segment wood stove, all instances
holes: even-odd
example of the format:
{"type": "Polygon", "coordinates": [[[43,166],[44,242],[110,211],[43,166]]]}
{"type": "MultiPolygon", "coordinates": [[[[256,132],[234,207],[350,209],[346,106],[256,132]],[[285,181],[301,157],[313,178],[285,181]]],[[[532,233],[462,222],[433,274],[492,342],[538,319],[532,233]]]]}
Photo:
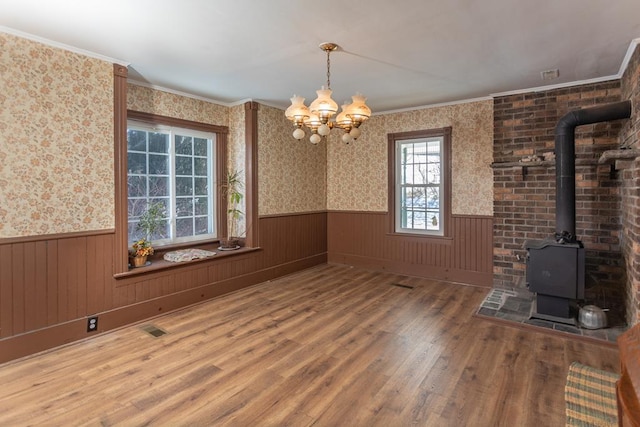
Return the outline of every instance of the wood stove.
{"type": "Polygon", "coordinates": [[[530,240],[524,243],[527,254],[526,279],[529,290],[536,293],[536,310],[531,316],[564,323],[575,324],[575,318],[571,312],[571,305],[573,301],[584,298],[585,278],[585,250],[581,242],[576,239],[575,154],[575,128],[580,125],[630,118],[632,106],[630,100],[616,103],[568,112],[560,119],[555,130],[556,178],[556,234],[547,240],[530,240]]]}
{"type": "Polygon", "coordinates": [[[530,240],[524,243],[527,253],[526,279],[529,290],[536,293],[536,309],[532,316],[538,318],[564,323],[574,324],[575,320],[571,305],[574,300],[584,298],[585,280],[585,254],[583,244],[578,241],[571,243],[558,242],[551,240],[530,240]]]}

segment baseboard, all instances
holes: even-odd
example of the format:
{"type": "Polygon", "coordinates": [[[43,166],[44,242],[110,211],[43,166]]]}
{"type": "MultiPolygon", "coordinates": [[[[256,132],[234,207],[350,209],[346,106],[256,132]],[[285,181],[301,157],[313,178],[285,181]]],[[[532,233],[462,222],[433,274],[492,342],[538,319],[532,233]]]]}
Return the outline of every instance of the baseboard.
{"type": "Polygon", "coordinates": [[[439,280],[463,283],[490,288],[493,282],[493,274],[489,273],[465,270],[454,269],[418,264],[412,264],[388,260],[371,258],[348,254],[334,253],[328,253],[328,262],[339,264],[350,265],[376,271],[384,271],[439,280]]]}
{"type": "Polygon", "coordinates": [[[87,318],[82,318],[23,334],[0,340],[0,364],[17,359],[32,355],[78,341],[92,338],[106,332],[146,320],[202,302],[238,290],[279,277],[309,268],[327,262],[327,254],[324,253],[271,267],[251,273],[165,296],[105,312],[97,313],[98,319],[98,331],[87,333],[87,318]]]}

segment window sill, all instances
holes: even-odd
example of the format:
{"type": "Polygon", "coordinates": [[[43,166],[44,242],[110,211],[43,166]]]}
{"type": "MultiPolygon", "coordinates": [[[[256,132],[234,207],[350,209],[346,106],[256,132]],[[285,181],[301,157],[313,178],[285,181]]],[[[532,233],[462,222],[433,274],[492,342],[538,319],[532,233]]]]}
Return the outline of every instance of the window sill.
{"type": "Polygon", "coordinates": [[[163,259],[163,255],[167,250],[150,257],[151,265],[135,268],[130,268],[127,272],[116,273],[113,277],[117,280],[150,273],[155,273],[161,271],[204,262],[211,262],[221,258],[231,257],[254,252],[261,250],[260,247],[251,248],[245,247],[231,251],[222,251],[218,250],[217,245],[210,245],[206,246],[198,246],[198,249],[202,249],[216,252],[216,255],[210,257],[191,260],[183,262],[171,262],[163,259]]]}
{"type": "Polygon", "coordinates": [[[397,232],[388,232],[386,235],[391,238],[396,238],[398,239],[418,241],[423,242],[426,240],[431,240],[435,243],[447,244],[451,244],[453,241],[453,237],[449,236],[445,236],[424,234],[401,233],[397,232]]]}

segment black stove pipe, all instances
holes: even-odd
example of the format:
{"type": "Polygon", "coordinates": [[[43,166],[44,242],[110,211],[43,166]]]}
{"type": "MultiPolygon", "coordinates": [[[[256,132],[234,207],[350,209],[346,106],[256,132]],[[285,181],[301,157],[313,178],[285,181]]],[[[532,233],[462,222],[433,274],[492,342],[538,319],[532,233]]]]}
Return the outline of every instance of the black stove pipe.
{"type": "Polygon", "coordinates": [[[580,125],[590,124],[627,118],[631,117],[631,101],[624,101],[591,108],[572,111],[564,115],[557,124],[555,132],[556,178],[556,240],[560,242],[576,243],[576,218],[575,211],[576,207],[575,192],[575,128],[580,125]]]}

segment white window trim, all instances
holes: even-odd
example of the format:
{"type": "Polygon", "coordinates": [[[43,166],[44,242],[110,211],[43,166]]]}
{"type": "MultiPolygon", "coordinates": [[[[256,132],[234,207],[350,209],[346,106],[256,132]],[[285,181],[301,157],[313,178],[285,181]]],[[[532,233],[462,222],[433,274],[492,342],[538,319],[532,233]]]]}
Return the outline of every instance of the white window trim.
{"type": "Polygon", "coordinates": [[[132,120],[127,120],[127,130],[134,129],[150,132],[160,131],[169,133],[170,166],[171,170],[169,175],[170,181],[169,196],[170,204],[169,208],[170,214],[169,218],[170,222],[171,234],[175,236],[176,230],[176,198],[175,191],[176,185],[175,162],[176,157],[175,150],[175,134],[182,134],[182,135],[211,140],[211,144],[208,147],[208,161],[211,166],[208,170],[208,175],[207,179],[211,183],[207,197],[209,198],[209,209],[212,214],[209,218],[209,224],[213,233],[204,234],[195,236],[178,237],[171,239],[152,240],[154,247],[159,247],[192,242],[196,243],[210,240],[217,239],[217,209],[216,202],[217,198],[215,181],[216,173],[216,133],[212,132],[207,132],[181,127],[159,124],[150,124],[144,121],[132,120]]]}
{"type": "Polygon", "coordinates": [[[396,233],[444,236],[444,221],[443,202],[445,183],[442,160],[444,147],[444,136],[435,136],[431,137],[425,137],[409,139],[400,139],[395,141],[395,194],[395,231],[396,233]],[[402,164],[401,147],[406,144],[435,142],[439,142],[440,147],[439,154],[441,158],[440,163],[440,176],[438,185],[429,184],[421,185],[406,185],[401,182],[402,178],[402,172],[401,174],[402,164]],[[406,227],[402,227],[402,189],[406,187],[438,187],[440,198],[438,212],[438,230],[421,229],[406,227]]]}

